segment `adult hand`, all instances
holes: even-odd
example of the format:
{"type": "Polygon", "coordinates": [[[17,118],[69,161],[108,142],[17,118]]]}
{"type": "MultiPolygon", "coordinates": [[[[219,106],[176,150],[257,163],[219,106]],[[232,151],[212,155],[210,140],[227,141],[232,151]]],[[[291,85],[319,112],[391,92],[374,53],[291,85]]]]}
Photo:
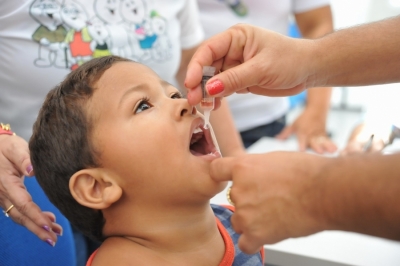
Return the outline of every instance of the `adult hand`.
{"type": "Polygon", "coordinates": [[[15,222],[22,225],[35,234],[41,239],[48,242],[49,244],[56,243],[57,237],[56,233],[60,235],[63,232],[61,226],[55,223],[55,217],[53,213],[47,212],[42,212],[40,208],[33,201],[24,184],[24,176],[32,176],[34,175],[30,159],[28,144],[26,141],[18,136],[12,136],[4,134],[0,136],[0,206],[3,210],[7,210],[11,205],[15,205],[8,213],[9,217],[15,222]]]}
{"type": "Polygon", "coordinates": [[[383,141],[381,140],[383,139],[374,139],[369,147],[368,146],[366,150],[366,146],[368,141],[361,141],[355,140],[353,141],[349,141],[344,149],[340,151],[340,155],[353,155],[361,153],[367,153],[378,152],[382,151],[385,146],[383,141]]]}
{"type": "Polygon", "coordinates": [[[294,121],[294,123],[284,128],[282,132],[276,136],[276,138],[284,140],[291,136],[292,134],[296,134],[299,145],[299,150],[304,151],[308,148],[310,148],[317,153],[320,154],[327,152],[328,153],[332,153],[336,151],[337,147],[329,137],[327,136],[325,127],[326,121],[325,115],[321,114],[317,111],[305,109],[303,113],[294,121]]]}
{"type": "Polygon", "coordinates": [[[366,124],[359,124],[354,128],[344,149],[340,153],[340,155],[352,155],[360,153],[367,153],[378,152],[382,151],[385,147],[385,143],[389,142],[391,136],[389,130],[384,130],[388,132],[381,131],[382,129],[378,127],[371,126],[366,124]],[[372,134],[373,138],[371,139],[372,134]]]}
{"type": "Polygon", "coordinates": [[[321,156],[295,152],[274,152],[263,154],[250,154],[238,157],[216,159],[211,164],[210,174],[213,179],[218,182],[233,180],[230,196],[236,208],[231,220],[235,231],[242,234],[239,239],[239,248],[247,253],[255,253],[265,244],[272,244],[287,238],[305,236],[325,229],[326,223],[323,217],[323,210],[317,209],[324,195],[318,185],[324,182],[323,178],[317,178],[318,174],[322,171],[325,161],[330,159],[321,156]]]}
{"type": "Polygon", "coordinates": [[[311,72],[310,63],[304,63],[312,58],[313,40],[293,39],[271,31],[244,24],[238,24],[206,41],[199,47],[189,63],[185,82],[185,86],[189,89],[187,97],[190,104],[195,105],[201,102],[201,89],[199,85],[202,78],[202,67],[211,65],[216,67],[217,72],[221,72],[208,81],[206,87],[209,94],[215,97],[227,96],[235,92],[250,92],[256,94],[271,96],[285,96],[299,93],[308,86],[307,80],[311,72]]]}

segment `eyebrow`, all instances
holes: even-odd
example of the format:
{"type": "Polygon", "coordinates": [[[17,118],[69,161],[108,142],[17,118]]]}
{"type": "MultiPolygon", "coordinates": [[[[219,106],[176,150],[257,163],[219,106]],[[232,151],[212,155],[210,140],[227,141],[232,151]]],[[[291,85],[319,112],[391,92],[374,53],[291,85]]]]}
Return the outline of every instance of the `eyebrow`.
{"type": "Polygon", "coordinates": [[[167,87],[172,86],[172,84],[170,84],[170,83],[166,81],[161,79],[160,82],[164,89],[167,87]]]}
{"type": "MultiPolygon", "coordinates": [[[[128,89],[121,97],[118,106],[121,106],[124,101],[127,97],[129,95],[134,92],[146,90],[150,89],[148,88],[150,87],[146,84],[140,84],[138,85],[137,85],[128,89]]],[[[164,90],[168,87],[173,86],[173,85],[164,80],[160,79],[160,83],[162,86],[164,90]]]]}
{"type": "Polygon", "coordinates": [[[145,90],[149,89],[147,88],[149,87],[145,84],[140,84],[130,88],[126,91],[124,93],[121,97],[119,102],[118,106],[121,106],[124,101],[127,97],[129,95],[134,92],[145,90]]]}

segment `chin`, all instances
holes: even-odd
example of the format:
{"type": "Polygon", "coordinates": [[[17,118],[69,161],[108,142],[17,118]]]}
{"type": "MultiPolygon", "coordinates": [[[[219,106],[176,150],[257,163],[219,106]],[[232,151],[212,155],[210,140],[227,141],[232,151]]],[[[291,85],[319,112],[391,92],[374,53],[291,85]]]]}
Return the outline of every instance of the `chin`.
{"type": "Polygon", "coordinates": [[[212,198],[219,193],[223,191],[226,187],[228,183],[227,181],[223,182],[218,182],[214,181],[208,174],[204,177],[200,176],[195,176],[197,182],[196,183],[196,190],[201,194],[205,196],[208,200],[212,198]]]}
{"type": "Polygon", "coordinates": [[[218,187],[218,192],[216,193],[219,193],[224,190],[227,186],[228,185],[228,181],[221,182],[217,182],[213,181],[216,183],[217,183],[218,187]]]}

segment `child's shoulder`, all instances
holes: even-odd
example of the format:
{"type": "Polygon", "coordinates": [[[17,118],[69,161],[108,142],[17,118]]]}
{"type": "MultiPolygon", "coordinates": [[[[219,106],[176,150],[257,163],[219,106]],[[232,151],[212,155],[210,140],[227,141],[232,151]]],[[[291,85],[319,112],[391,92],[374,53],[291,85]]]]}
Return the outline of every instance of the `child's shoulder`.
{"type": "Polygon", "coordinates": [[[160,262],[151,254],[146,255],[149,251],[138,244],[125,238],[119,237],[108,237],[102,244],[98,250],[93,253],[86,266],[93,266],[126,265],[155,265],[160,262]]]}

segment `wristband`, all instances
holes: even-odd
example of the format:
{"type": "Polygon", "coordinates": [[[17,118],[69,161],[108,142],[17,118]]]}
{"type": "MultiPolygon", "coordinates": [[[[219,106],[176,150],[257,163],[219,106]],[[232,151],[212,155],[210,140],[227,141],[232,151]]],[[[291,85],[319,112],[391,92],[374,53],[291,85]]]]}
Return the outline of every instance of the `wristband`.
{"type": "Polygon", "coordinates": [[[0,136],[1,134],[16,135],[15,133],[11,131],[11,128],[9,124],[6,124],[0,123],[0,136]]]}

